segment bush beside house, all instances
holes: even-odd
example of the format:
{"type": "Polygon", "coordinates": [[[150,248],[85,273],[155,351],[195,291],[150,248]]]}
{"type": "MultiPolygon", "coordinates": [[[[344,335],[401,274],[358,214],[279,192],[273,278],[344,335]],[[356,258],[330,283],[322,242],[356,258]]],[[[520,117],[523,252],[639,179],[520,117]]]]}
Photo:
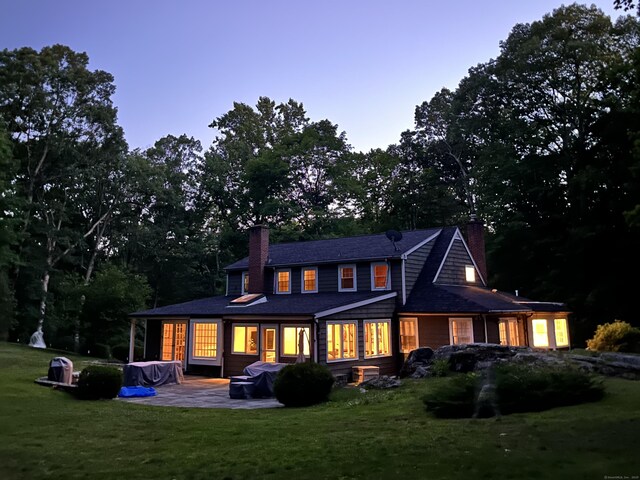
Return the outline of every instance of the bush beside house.
{"type": "Polygon", "coordinates": [[[330,371],[325,366],[315,363],[299,363],[288,365],[280,370],[274,383],[274,393],[278,401],[288,407],[297,407],[313,405],[327,400],[334,382],[334,378],[330,371]]]}
{"type": "Polygon", "coordinates": [[[83,399],[91,400],[104,399],[112,399],[117,396],[122,386],[123,380],[123,374],[119,369],[112,367],[93,365],[82,370],[78,379],[78,396],[83,399]]]}

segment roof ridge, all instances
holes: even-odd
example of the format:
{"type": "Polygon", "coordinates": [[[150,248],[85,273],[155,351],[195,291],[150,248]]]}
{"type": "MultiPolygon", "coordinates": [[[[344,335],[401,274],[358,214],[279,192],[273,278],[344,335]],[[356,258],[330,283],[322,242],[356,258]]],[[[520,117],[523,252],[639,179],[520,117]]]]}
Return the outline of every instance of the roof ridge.
{"type": "MultiPolygon", "coordinates": [[[[304,240],[300,240],[290,241],[278,243],[270,243],[270,247],[273,246],[277,246],[295,244],[322,241],[341,240],[355,238],[360,238],[378,236],[387,234],[384,232],[380,232],[378,233],[373,233],[354,235],[333,237],[323,238],[304,240]]],[[[456,228],[454,227],[430,227],[428,228],[419,229],[411,230],[401,230],[400,233],[406,234],[404,233],[423,232],[430,231],[441,230],[445,228],[456,228]]]]}

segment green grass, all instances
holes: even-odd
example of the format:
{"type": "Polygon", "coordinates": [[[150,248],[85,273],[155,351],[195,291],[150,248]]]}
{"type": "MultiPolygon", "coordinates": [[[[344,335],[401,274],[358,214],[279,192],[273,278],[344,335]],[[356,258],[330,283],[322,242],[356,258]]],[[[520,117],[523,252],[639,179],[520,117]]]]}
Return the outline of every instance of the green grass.
{"type": "MultiPolygon", "coordinates": [[[[603,401],[538,413],[510,415],[497,422],[493,420],[439,420],[427,415],[420,400],[425,389],[442,379],[409,382],[398,390],[360,393],[358,389],[339,390],[327,404],[303,409],[273,409],[248,411],[150,407],[115,401],[80,401],[65,393],[33,384],[33,379],[46,373],[48,361],[55,354],[0,342],[0,477],[4,479],[217,479],[386,479],[390,478],[469,479],[499,478],[602,479],[606,475],[640,475],[640,382],[610,379],[605,382],[609,393],[603,401]]],[[[82,358],[72,358],[77,369],[82,367],[82,358]]]]}

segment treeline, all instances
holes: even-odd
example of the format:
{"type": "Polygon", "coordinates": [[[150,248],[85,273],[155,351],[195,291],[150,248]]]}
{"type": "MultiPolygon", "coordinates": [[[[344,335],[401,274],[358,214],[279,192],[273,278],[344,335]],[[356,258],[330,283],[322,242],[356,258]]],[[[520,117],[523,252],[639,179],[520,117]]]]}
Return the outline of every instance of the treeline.
{"type": "Polygon", "coordinates": [[[59,348],[89,350],[103,343],[114,347],[127,341],[127,312],[224,293],[224,266],[247,253],[246,228],[262,222],[270,225],[274,242],[463,223],[473,211],[487,222],[491,286],[539,299],[566,301],[576,314],[574,341],[590,337],[597,323],[619,318],[638,325],[634,299],[640,265],[640,32],[636,17],[623,17],[614,23],[595,7],[563,6],[536,23],[515,25],[497,58],[472,68],[454,91],[444,89],[416,108],[414,130],[403,132],[397,144],[367,152],[355,152],[334,123],[309,120],[302,104],[292,100],[279,104],[263,96],[254,107],[240,103],[211,123],[217,135],[207,150],[193,137],[167,135],[145,150],[128,148],[111,98],[116,88],[111,74],[88,69],[88,55],[57,45],[37,51],[27,48],[0,51],[0,335],[25,343],[39,324],[44,325],[46,344],[59,348]]]}

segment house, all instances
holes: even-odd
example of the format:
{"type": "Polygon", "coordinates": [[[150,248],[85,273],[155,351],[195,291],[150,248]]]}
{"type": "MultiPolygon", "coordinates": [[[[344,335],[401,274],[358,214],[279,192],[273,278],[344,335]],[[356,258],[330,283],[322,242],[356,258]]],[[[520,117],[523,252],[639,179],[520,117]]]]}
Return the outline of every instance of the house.
{"type": "Polygon", "coordinates": [[[419,347],[437,348],[443,345],[485,342],[553,349],[569,346],[568,312],[564,304],[534,301],[487,288],[483,224],[473,217],[467,226],[467,241],[457,226],[408,231],[395,237],[382,234],[269,245],[269,229],[261,225],[251,228],[249,235],[249,256],[226,267],[227,277],[227,294],[138,312],[131,314],[133,333],[137,319],[145,322],[144,356],[148,360],[181,360],[187,370],[225,377],[241,374],[244,367],[258,360],[269,362],[294,362],[298,356],[299,340],[303,334],[304,357],[325,365],[335,374],[350,373],[354,366],[378,366],[381,374],[395,374],[409,351],[419,347]]]}

